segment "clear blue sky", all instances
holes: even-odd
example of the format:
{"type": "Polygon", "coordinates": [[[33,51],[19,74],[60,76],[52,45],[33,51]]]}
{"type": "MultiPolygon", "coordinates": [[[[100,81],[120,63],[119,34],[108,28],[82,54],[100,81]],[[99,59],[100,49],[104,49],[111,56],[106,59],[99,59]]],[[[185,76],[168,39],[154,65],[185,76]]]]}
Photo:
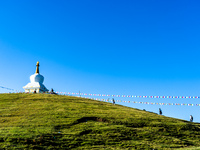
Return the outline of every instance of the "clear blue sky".
{"type": "MultiPolygon", "coordinates": [[[[89,0],[28,0],[8,0],[0,2],[0,86],[3,86],[23,91],[23,87],[29,82],[29,77],[35,72],[36,62],[40,61],[40,73],[45,77],[44,84],[48,89],[54,88],[55,91],[70,92],[95,93],[102,94],[135,95],[184,96],[200,96],[200,62],[199,58],[200,50],[200,2],[196,0],[192,1],[186,0],[170,0],[166,1],[156,0],[128,0],[124,1],[120,0],[103,0],[99,1],[89,0]]],[[[200,107],[194,106],[164,106],[137,104],[131,104],[121,103],[121,104],[158,113],[159,106],[163,111],[163,115],[188,120],[190,115],[194,115],[194,122],[200,122],[200,107]]],[[[200,104],[200,99],[155,99],[129,98],[129,100],[153,102],[172,103],[187,103],[200,104]]],[[[0,92],[10,92],[0,88],[0,92]]]]}

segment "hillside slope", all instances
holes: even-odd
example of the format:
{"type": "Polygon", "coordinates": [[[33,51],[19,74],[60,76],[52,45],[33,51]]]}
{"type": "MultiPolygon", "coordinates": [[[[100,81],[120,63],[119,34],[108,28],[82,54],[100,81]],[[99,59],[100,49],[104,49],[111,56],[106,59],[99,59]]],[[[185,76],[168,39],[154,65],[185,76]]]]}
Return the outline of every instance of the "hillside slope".
{"type": "Polygon", "coordinates": [[[153,113],[114,104],[75,97],[45,94],[0,94],[0,149],[11,149],[15,148],[22,149],[160,149],[172,149],[186,147],[200,146],[200,125],[198,124],[176,119],[158,115],[153,113]]]}

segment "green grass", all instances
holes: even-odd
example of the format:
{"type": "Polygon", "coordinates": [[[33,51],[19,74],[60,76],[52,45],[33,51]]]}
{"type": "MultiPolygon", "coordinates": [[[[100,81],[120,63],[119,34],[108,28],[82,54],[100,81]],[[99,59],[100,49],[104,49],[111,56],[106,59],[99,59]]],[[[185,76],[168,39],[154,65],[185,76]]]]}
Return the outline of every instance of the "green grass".
{"type": "Polygon", "coordinates": [[[200,147],[200,124],[188,122],[183,120],[176,119],[158,115],[154,113],[149,112],[109,103],[75,97],[55,95],[45,94],[0,94],[0,149],[156,149],[180,149],[196,149],[193,147],[200,147]]]}

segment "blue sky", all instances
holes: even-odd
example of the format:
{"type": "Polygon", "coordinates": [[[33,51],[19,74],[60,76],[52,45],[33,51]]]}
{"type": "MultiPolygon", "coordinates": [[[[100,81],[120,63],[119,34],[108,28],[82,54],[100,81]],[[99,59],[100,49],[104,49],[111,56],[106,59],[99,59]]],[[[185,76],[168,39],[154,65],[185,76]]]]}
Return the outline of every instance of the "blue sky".
{"type": "MultiPolygon", "coordinates": [[[[36,61],[40,61],[40,73],[45,77],[44,82],[45,86],[49,89],[54,88],[54,91],[90,93],[124,95],[145,95],[174,96],[200,96],[200,63],[199,59],[200,49],[200,1],[178,0],[161,1],[159,0],[140,0],[142,1],[128,0],[124,1],[118,0],[101,1],[87,0],[62,0],[58,1],[52,0],[31,0],[27,1],[23,0],[8,0],[0,2],[0,85],[22,91],[24,86],[29,82],[29,76],[35,72],[36,61]]],[[[189,120],[189,115],[194,115],[194,122],[200,122],[200,107],[194,106],[164,106],[137,104],[131,104],[121,103],[121,104],[158,113],[158,108],[161,107],[164,115],[182,119],[189,120]]],[[[200,104],[200,99],[156,99],[128,98],[132,101],[140,101],[170,103],[187,103],[200,104]]],[[[9,92],[8,90],[0,89],[0,92],[9,92]]]]}

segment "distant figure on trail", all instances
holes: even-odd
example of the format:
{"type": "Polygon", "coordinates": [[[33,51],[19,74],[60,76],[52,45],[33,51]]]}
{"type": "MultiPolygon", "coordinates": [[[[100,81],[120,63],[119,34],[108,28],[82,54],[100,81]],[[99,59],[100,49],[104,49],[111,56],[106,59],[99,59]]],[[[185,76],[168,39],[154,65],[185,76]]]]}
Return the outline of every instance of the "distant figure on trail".
{"type": "Polygon", "coordinates": [[[58,94],[54,92],[53,88],[51,88],[50,94],[56,94],[56,95],[58,94]]]}
{"type": "Polygon", "coordinates": [[[194,116],[190,115],[190,122],[193,122],[193,117],[194,116]]]}
{"type": "Polygon", "coordinates": [[[159,110],[159,114],[162,115],[162,111],[160,107],[159,110]]]}
{"type": "Polygon", "coordinates": [[[112,100],[114,105],[115,105],[115,101],[113,97],[112,100]]]}

